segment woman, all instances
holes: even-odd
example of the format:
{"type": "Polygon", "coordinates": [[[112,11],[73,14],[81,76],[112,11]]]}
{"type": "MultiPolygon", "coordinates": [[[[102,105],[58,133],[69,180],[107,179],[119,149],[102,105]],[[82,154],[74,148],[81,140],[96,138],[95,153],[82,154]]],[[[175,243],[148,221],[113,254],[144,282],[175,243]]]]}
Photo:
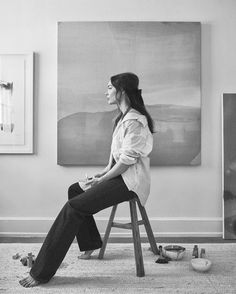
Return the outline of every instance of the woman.
{"type": "Polygon", "coordinates": [[[120,114],[116,117],[113,135],[109,162],[106,168],[99,174],[97,174],[85,182],[83,190],[77,182],[70,186],[68,191],[69,199],[60,212],[53,224],[42,246],[28,277],[20,280],[20,284],[25,287],[33,287],[42,283],[46,283],[53,277],[64,258],[75,236],[76,236],[80,250],[85,252],[80,258],[88,259],[95,249],[101,248],[102,242],[93,217],[94,214],[106,208],[131,199],[134,197],[139,197],[141,204],[144,205],[149,194],[150,186],[149,160],[148,156],[152,149],[153,143],[152,132],[153,134],[153,123],[151,118],[145,108],[141,94],[141,90],[138,89],[139,81],[138,77],[132,73],[124,73],[113,76],[109,81],[106,96],[110,105],[116,104],[120,114]]]}

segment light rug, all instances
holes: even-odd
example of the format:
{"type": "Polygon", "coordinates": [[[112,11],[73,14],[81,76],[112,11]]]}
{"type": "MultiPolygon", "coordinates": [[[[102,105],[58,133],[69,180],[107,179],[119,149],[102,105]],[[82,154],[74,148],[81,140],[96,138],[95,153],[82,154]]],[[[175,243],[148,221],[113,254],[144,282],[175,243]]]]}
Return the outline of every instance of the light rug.
{"type": "MultiPolygon", "coordinates": [[[[211,270],[206,273],[201,273],[194,271],[191,267],[190,262],[192,250],[194,244],[179,244],[186,248],[186,253],[183,259],[179,261],[172,261],[167,264],[159,264],[155,263],[157,258],[149,249],[149,244],[146,243],[142,245],[145,270],[146,276],[141,278],[136,277],[135,263],[133,249],[133,244],[108,244],[103,260],[97,260],[97,250],[91,260],[78,260],[77,257],[79,253],[77,244],[73,243],[62,264],[55,276],[48,284],[41,285],[35,288],[27,289],[19,285],[18,281],[29,273],[29,268],[22,265],[19,259],[13,261],[12,256],[18,252],[22,255],[26,255],[30,252],[36,255],[38,252],[41,244],[23,244],[15,243],[13,244],[0,244],[0,293],[9,293],[13,294],[24,293],[88,293],[94,294],[131,293],[158,293],[162,294],[181,293],[204,293],[236,294],[236,244],[229,243],[225,244],[198,244],[200,248],[205,248],[207,256],[213,263],[211,270]]],[[[164,246],[168,244],[160,244],[164,246]]]]}

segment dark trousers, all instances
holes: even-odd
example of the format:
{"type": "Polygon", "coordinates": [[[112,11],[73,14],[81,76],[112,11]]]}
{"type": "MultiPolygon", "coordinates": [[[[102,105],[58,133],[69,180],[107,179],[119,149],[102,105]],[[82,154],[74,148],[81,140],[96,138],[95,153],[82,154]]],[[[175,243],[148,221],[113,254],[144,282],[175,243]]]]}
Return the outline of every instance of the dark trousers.
{"type": "Polygon", "coordinates": [[[100,248],[103,244],[94,219],[92,215],[104,209],[122,202],[130,200],[137,195],[133,192],[128,190],[121,176],[115,178],[96,185],[84,192],[80,187],[78,183],[71,185],[68,190],[69,199],[58,215],[48,233],[32,268],[30,274],[34,279],[45,284],[53,277],[64,258],[69,248],[75,237],[77,238],[78,244],[81,251],[91,250],[100,248]]]}

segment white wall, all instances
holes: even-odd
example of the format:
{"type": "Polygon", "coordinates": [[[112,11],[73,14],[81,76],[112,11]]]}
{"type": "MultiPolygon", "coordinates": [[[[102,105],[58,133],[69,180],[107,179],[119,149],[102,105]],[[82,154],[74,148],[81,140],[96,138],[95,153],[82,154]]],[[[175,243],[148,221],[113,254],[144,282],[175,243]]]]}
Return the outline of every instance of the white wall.
{"type": "MultiPolygon", "coordinates": [[[[0,22],[0,53],[32,51],[36,52],[35,59],[34,131],[35,137],[35,155],[0,155],[0,235],[33,235],[46,232],[50,224],[66,200],[68,186],[86,173],[91,174],[99,169],[95,167],[59,167],[56,162],[57,144],[57,21],[113,20],[201,21],[202,27],[202,165],[197,167],[158,167],[152,168],[152,188],[150,197],[146,207],[156,236],[166,235],[221,236],[222,232],[221,156],[221,96],[223,92],[236,92],[235,78],[236,74],[236,41],[235,37],[236,21],[236,2],[232,0],[128,0],[113,1],[109,0],[10,0],[6,1],[0,0],[1,13],[0,22]]],[[[97,213],[96,218],[101,232],[104,232],[110,209],[97,213]]],[[[119,217],[124,218],[128,216],[127,205],[122,204],[118,212],[119,217]]],[[[120,232],[113,229],[114,233],[120,232]]]]}

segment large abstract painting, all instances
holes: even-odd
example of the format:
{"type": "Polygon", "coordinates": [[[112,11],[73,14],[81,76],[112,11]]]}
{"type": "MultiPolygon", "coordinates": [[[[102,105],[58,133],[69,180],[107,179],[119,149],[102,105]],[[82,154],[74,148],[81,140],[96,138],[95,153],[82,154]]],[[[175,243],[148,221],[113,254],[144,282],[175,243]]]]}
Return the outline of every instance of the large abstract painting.
{"type": "Polygon", "coordinates": [[[229,239],[236,239],[236,114],[236,94],[224,94],[223,97],[223,168],[223,204],[224,226],[223,231],[224,238],[229,239]]]}
{"type": "Polygon", "coordinates": [[[59,22],[58,27],[58,165],[103,165],[107,163],[109,157],[112,129],[112,120],[116,115],[116,109],[108,105],[104,94],[110,77],[115,74],[128,71],[136,73],[139,77],[144,100],[148,110],[155,121],[157,131],[154,136],[154,147],[150,157],[152,166],[177,165],[199,165],[201,161],[201,108],[200,73],[201,24],[197,22],[59,22]]]}

